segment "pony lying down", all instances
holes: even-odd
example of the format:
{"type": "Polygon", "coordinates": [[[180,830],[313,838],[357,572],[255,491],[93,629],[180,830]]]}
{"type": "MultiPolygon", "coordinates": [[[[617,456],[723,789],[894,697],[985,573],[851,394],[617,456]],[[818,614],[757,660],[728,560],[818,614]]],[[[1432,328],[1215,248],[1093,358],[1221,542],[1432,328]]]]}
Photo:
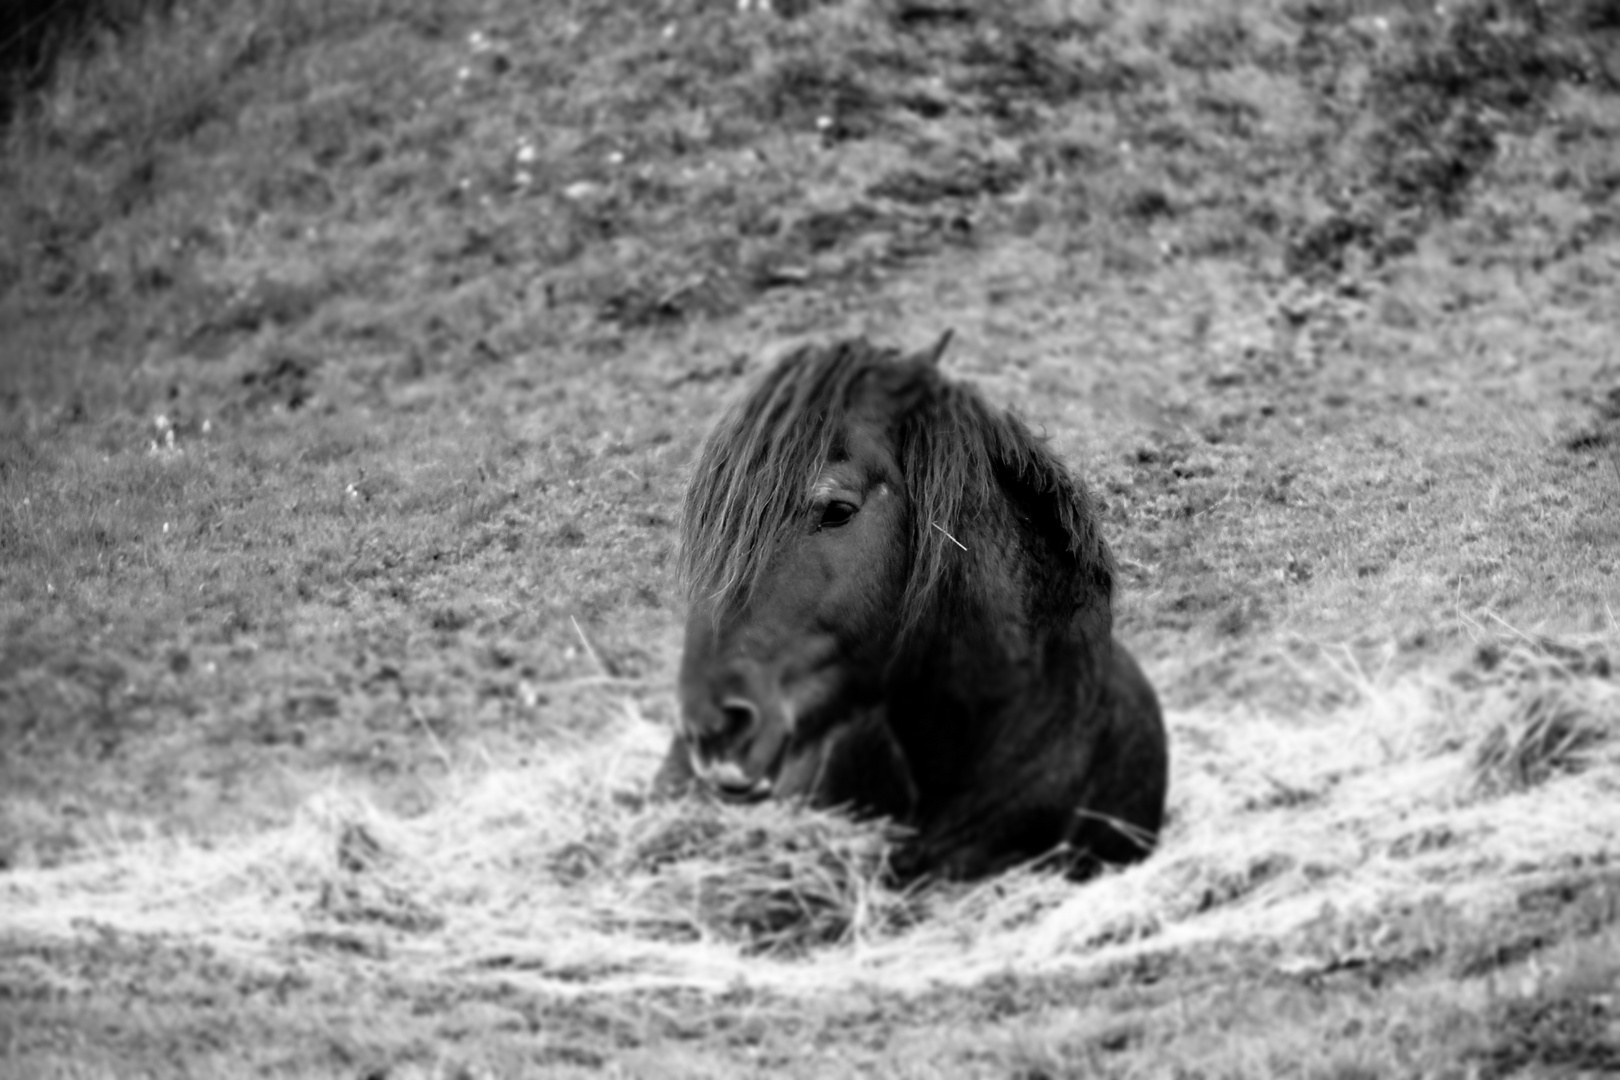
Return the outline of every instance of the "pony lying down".
{"type": "Polygon", "coordinates": [[[768,372],[708,436],[684,503],[681,564],[690,599],[680,679],[681,725],[653,787],[662,796],[704,789],[726,800],[790,799],[893,818],[912,836],[894,860],[897,874],[973,878],[1036,859],[1053,859],[1076,878],[1148,855],[1161,825],[1167,785],[1167,740],[1156,696],[1132,657],[1112,636],[1112,562],[1087,491],[1024,424],[938,371],[946,339],[915,356],[853,340],[795,350],[768,372]]]}

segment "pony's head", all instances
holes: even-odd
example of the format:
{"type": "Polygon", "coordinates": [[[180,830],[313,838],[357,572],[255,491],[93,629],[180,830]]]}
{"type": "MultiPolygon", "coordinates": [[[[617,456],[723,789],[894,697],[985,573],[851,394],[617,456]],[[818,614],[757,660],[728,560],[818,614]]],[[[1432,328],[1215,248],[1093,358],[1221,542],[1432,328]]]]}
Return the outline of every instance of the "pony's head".
{"type": "Polygon", "coordinates": [[[1027,428],[937,370],[944,342],[914,356],[855,340],[797,350],[776,364],[716,426],[700,455],[682,514],[682,570],[690,600],[680,684],[683,733],[697,779],[724,797],[747,801],[775,794],[784,763],[852,718],[905,711],[896,688],[906,682],[908,699],[926,697],[926,683],[951,681],[941,666],[1041,664],[1029,619],[1077,630],[1105,653],[1110,641],[1108,560],[1083,491],[1027,428]],[[982,637],[984,656],[951,655],[982,637]]]}

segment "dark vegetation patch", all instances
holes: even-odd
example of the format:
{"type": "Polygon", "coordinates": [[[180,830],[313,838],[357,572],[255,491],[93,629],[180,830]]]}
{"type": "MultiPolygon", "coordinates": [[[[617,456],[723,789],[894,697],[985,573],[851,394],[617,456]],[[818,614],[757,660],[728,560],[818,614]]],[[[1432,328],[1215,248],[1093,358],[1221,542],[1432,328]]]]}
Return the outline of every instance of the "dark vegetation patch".
{"type": "Polygon", "coordinates": [[[1574,40],[1548,35],[1541,4],[1468,7],[1446,26],[1413,25],[1407,31],[1407,48],[1397,61],[1376,68],[1367,103],[1380,121],[1368,142],[1373,180],[1393,208],[1455,213],[1467,188],[1496,152],[1499,136],[1517,126],[1542,120],[1552,91],[1563,83],[1583,80],[1585,50],[1574,40]]]}
{"type": "MultiPolygon", "coordinates": [[[[95,303],[107,334],[130,333],[218,357],[267,332],[313,339],[348,322],[333,310],[345,296],[369,305],[409,302],[421,271],[400,256],[397,232],[348,230],[368,206],[389,205],[434,249],[433,296],[411,318],[440,326],[445,352],[477,364],[476,343],[531,339],[540,314],[455,295],[465,282],[544,293],[547,322],[569,308],[629,332],[727,317],[776,289],[874,277],[1028,215],[1032,195],[1082,235],[1179,232],[1168,248],[1197,258],[1278,248],[1298,275],[1339,274],[1349,258],[1383,259],[1409,248],[1433,222],[1466,213],[1477,177],[1498,158],[1502,143],[1559,123],[1552,104],[1563,87],[1607,93],[1608,8],[1592,0],[1565,16],[1521,0],[1385,13],[1376,26],[1342,5],[1297,4],[1282,35],[1238,11],[1137,28],[1159,60],[1132,49],[1114,16],[809,4],[793,18],[744,16],[720,4],[675,4],[653,11],[540,13],[521,23],[456,22],[405,11],[373,24],[348,8],[285,1],[240,24],[236,5],[174,6],[171,0],[82,0],[46,9],[12,65],[30,73],[23,107],[8,127],[7,210],[0,218],[0,308],[27,310],[50,298],[95,303]],[[1254,77],[1296,83],[1307,109],[1282,116],[1241,85],[1254,77]],[[323,233],[325,273],[288,276],[275,262],[323,233]],[[319,52],[332,77],[318,94],[285,58],[319,52]],[[1279,183],[1285,162],[1307,160],[1302,189],[1279,183]],[[237,192],[226,215],[202,211],[223,187],[237,192]],[[71,82],[79,106],[70,112],[45,106],[71,82]],[[876,164],[891,145],[911,164],[876,164]],[[261,259],[241,259],[248,232],[261,259]]],[[[84,345],[49,345],[57,385],[83,380],[84,345]]]]}
{"type": "Polygon", "coordinates": [[[163,16],[174,6],[175,0],[12,0],[0,21],[0,127],[7,123],[29,95],[37,94],[48,85],[62,57],[115,38],[144,20],[163,16]]]}
{"type": "Polygon", "coordinates": [[[1345,17],[1348,10],[1305,4],[1298,9],[1303,31],[1297,58],[1302,70],[1328,97],[1324,108],[1338,117],[1350,175],[1323,178],[1338,187],[1322,191],[1328,210],[1300,223],[1288,248],[1288,265],[1297,273],[1339,273],[1346,250],[1357,249],[1378,260],[1405,253],[1435,221],[1465,212],[1477,179],[1498,157],[1505,138],[1525,138],[1543,129],[1567,127],[1554,106],[1560,90],[1616,89],[1607,58],[1620,37],[1590,28],[1605,21],[1600,2],[1556,8],[1526,0],[1493,0],[1380,19],[1375,33],[1345,17]],[[1364,72],[1358,92],[1344,105],[1333,100],[1357,68],[1364,72]]]}
{"type": "Polygon", "coordinates": [[[1613,1008],[1613,994],[1592,993],[1503,1003],[1492,1011],[1490,1028],[1495,1034],[1489,1046],[1468,1055],[1480,1068],[1480,1076],[1492,1079],[1523,1075],[1529,1070],[1548,1070],[1576,1075],[1606,1075],[1620,1072],[1620,1011],[1613,1008]]]}

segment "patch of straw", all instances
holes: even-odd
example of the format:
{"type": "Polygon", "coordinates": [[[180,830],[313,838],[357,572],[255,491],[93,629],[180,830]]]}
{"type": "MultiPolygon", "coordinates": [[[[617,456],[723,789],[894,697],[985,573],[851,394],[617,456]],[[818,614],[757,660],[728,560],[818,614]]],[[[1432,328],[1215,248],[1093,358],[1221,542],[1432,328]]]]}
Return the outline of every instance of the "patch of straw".
{"type": "Polygon", "coordinates": [[[656,913],[642,924],[694,940],[710,938],[738,945],[744,954],[802,956],[814,948],[877,940],[904,928],[918,918],[915,897],[885,885],[889,853],[897,837],[883,825],[856,822],[840,815],[772,804],[755,807],[733,807],[687,802],[661,809],[642,821],[611,869],[622,886],[630,911],[656,913]]]}
{"type": "Polygon", "coordinates": [[[1620,692],[1608,678],[1607,657],[1592,662],[1583,654],[1567,655],[1520,649],[1493,661],[1491,668],[1504,692],[1495,695],[1498,714],[1475,748],[1472,759],[1475,789],[1487,794],[1520,791],[1543,783],[1556,774],[1578,771],[1590,765],[1599,749],[1620,731],[1620,692]]]}
{"type": "MultiPolygon", "coordinates": [[[[1335,926],[1379,927],[1395,911],[1510,912],[1524,891],[1605,865],[1620,846],[1620,815],[1592,812],[1620,791],[1620,741],[1612,738],[1619,697],[1602,667],[1531,649],[1456,679],[1431,675],[1360,688],[1353,705],[1302,716],[1185,712],[1170,716],[1173,770],[1169,821],[1153,858],[1078,886],[1030,866],[981,883],[899,891],[886,884],[885,865],[897,837],[883,826],[777,804],[737,807],[646,799],[668,735],[621,702],[598,730],[552,747],[536,766],[453,776],[437,808],[402,820],[336,789],[313,799],[291,824],[214,851],[174,842],[131,845],[72,866],[0,874],[0,934],[60,942],[124,933],[206,947],[243,963],[342,973],[369,966],[395,983],[492,980],[562,994],[681,987],[721,992],[741,981],[787,993],[834,993],[854,983],[914,990],[1008,972],[1072,971],[1235,941],[1322,938],[1325,911],[1335,926]]],[[[1321,966],[1356,952],[1335,939],[1298,962],[1321,966]]]]}

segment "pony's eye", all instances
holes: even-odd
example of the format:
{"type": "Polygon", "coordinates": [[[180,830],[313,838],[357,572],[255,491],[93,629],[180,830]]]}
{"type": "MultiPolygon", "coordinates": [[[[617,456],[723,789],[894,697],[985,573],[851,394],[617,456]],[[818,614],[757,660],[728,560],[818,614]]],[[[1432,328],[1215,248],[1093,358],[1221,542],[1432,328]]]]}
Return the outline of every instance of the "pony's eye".
{"type": "Polygon", "coordinates": [[[827,504],[822,512],[819,523],[819,527],[826,528],[835,528],[847,524],[854,516],[858,508],[848,502],[834,501],[827,504]]]}

